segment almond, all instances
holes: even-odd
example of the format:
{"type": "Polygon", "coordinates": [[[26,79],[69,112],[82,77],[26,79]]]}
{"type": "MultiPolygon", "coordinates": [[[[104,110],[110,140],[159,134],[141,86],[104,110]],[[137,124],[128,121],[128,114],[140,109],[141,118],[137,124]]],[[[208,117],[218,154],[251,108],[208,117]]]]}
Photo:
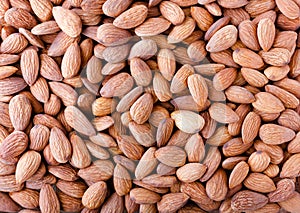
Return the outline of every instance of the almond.
{"type": "Polygon", "coordinates": [[[189,17],[186,17],[184,21],[179,25],[177,25],[173,28],[169,34],[167,40],[168,38],[168,43],[178,43],[182,41],[192,34],[196,26],[195,20],[189,17]]]}
{"type": "Polygon", "coordinates": [[[274,124],[265,124],[260,127],[259,134],[260,138],[262,139],[264,143],[275,145],[280,144],[287,142],[291,140],[295,137],[295,132],[292,130],[288,128],[274,124]]]}
{"type": "Polygon", "coordinates": [[[256,51],[260,50],[260,47],[257,35],[257,29],[256,24],[249,20],[244,20],[246,21],[241,22],[238,27],[239,31],[239,37],[243,43],[244,44],[250,49],[256,51]]]}
{"type": "Polygon", "coordinates": [[[170,27],[171,23],[167,20],[161,17],[156,17],[158,18],[150,18],[148,19],[142,24],[136,28],[135,29],[135,34],[138,36],[153,36],[158,35],[165,31],[170,27]]]}
{"type": "Polygon", "coordinates": [[[206,166],[200,163],[189,163],[177,169],[176,174],[176,175],[180,181],[189,183],[192,182],[193,182],[201,178],[204,174],[206,170],[206,166]]]}
{"type": "Polygon", "coordinates": [[[249,171],[249,166],[245,161],[241,161],[234,167],[229,177],[229,188],[232,189],[242,183],[247,176],[249,171]]]}
{"type": "Polygon", "coordinates": [[[250,68],[257,69],[261,68],[264,64],[264,63],[261,56],[254,52],[246,48],[239,48],[241,49],[237,49],[234,51],[232,56],[234,61],[235,62],[240,65],[244,67],[250,68]]]}
{"type": "Polygon", "coordinates": [[[31,0],[29,1],[33,11],[38,18],[43,22],[50,20],[52,17],[52,10],[53,6],[50,0],[44,0],[40,1],[36,0],[31,0]]]}
{"type": "Polygon", "coordinates": [[[256,101],[252,103],[253,107],[258,110],[263,112],[270,113],[278,113],[284,110],[284,107],[281,101],[270,93],[266,92],[260,92],[255,95],[256,101]]]}
{"type": "Polygon", "coordinates": [[[124,29],[130,29],[138,26],[144,22],[147,16],[148,12],[148,8],[143,5],[139,5],[137,6],[136,6],[127,10],[119,15],[113,22],[114,25],[119,28],[124,29]]]}
{"type": "Polygon", "coordinates": [[[162,213],[172,212],[176,212],[177,210],[185,205],[189,198],[185,193],[171,193],[164,195],[160,201],[157,204],[158,211],[162,213]]]}
{"type": "Polygon", "coordinates": [[[281,12],[286,16],[291,19],[295,19],[299,17],[300,11],[300,10],[298,6],[295,2],[290,0],[286,1],[281,0],[277,0],[275,1],[277,6],[280,11],[281,12]]]}
{"type": "Polygon", "coordinates": [[[155,154],[156,148],[152,147],[145,152],[137,165],[136,169],[135,170],[135,176],[138,180],[142,179],[151,173],[157,165],[158,163],[157,159],[155,158],[155,154]]]}
{"type": "Polygon", "coordinates": [[[189,91],[192,96],[194,100],[197,105],[202,106],[204,106],[207,100],[208,96],[208,88],[204,78],[201,75],[197,74],[191,74],[187,79],[187,83],[189,91]]]}
{"type": "Polygon", "coordinates": [[[161,199],[160,195],[156,193],[146,189],[140,188],[135,188],[130,191],[130,199],[132,199],[135,203],[140,204],[154,204],[161,200],[161,199]]]}
{"type": "Polygon", "coordinates": [[[49,141],[51,152],[56,161],[57,161],[61,163],[65,163],[71,158],[72,152],[72,148],[70,143],[68,139],[63,132],[63,131],[56,127],[55,127],[51,129],[51,131],[49,141]]]}
{"type": "Polygon", "coordinates": [[[220,103],[214,103],[214,104],[210,106],[209,111],[210,116],[215,120],[221,123],[232,123],[238,121],[239,119],[238,115],[229,107],[227,105],[220,103]]]}
{"type": "Polygon", "coordinates": [[[100,26],[97,31],[97,37],[102,44],[106,46],[115,46],[127,43],[131,36],[130,32],[124,29],[117,28],[117,27],[112,24],[108,23],[107,23],[100,26]]]}
{"type": "Polygon", "coordinates": [[[5,14],[4,18],[6,23],[16,28],[20,28],[31,29],[36,25],[37,25],[37,21],[36,20],[29,12],[24,9],[20,8],[9,8],[5,13],[5,14]]]}
{"type": "Polygon", "coordinates": [[[283,66],[287,65],[290,61],[291,57],[291,54],[287,49],[283,48],[273,48],[268,51],[269,52],[263,51],[261,52],[261,56],[266,63],[275,66],[283,66]]]}
{"type": "Polygon", "coordinates": [[[40,194],[39,201],[39,205],[42,212],[51,212],[56,213],[60,212],[60,204],[57,196],[54,190],[51,185],[47,184],[44,184],[41,189],[40,194]]]}
{"type": "Polygon", "coordinates": [[[12,199],[17,203],[24,208],[26,208],[33,209],[38,207],[39,205],[39,192],[29,189],[24,189],[24,190],[17,192],[12,192],[9,194],[12,199]]]}
{"type": "Polygon", "coordinates": [[[262,194],[258,193],[248,190],[242,190],[234,195],[231,202],[231,208],[236,211],[253,211],[258,209],[266,205],[268,201],[268,198],[262,194]]]}
{"type": "Polygon", "coordinates": [[[263,193],[267,193],[276,190],[276,187],[272,179],[265,175],[260,173],[250,173],[246,179],[243,182],[246,187],[251,190],[263,193]]]}
{"type": "Polygon", "coordinates": [[[170,21],[173,25],[178,25],[182,23],[184,21],[185,15],[183,11],[177,4],[170,1],[164,1],[160,3],[159,7],[161,12],[164,17],[165,18],[170,21]]]}
{"type": "Polygon", "coordinates": [[[250,112],[245,118],[243,122],[241,131],[242,137],[244,143],[249,143],[253,141],[256,137],[258,134],[261,123],[261,121],[260,116],[253,112],[250,112]]]}
{"type": "Polygon", "coordinates": [[[237,39],[237,33],[238,31],[235,26],[231,25],[227,25],[219,30],[212,36],[207,44],[206,49],[209,52],[219,52],[227,49],[234,45],[237,39]]]}
{"type": "Polygon", "coordinates": [[[228,191],[227,181],[227,176],[224,170],[219,168],[207,182],[206,185],[206,190],[208,197],[209,197],[213,200],[218,201],[224,200],[228,191]]]}
{"type": "Polygon", "coordinates": [[[72,11],[59,6],[57,6],[52,9],[53,16],[58,25],[62,30],[64,32],[69,36],[74,38],[75,37],[76,37],[81,33],[82,29],[82,24],[81,20],[78,15],[74,12],[72,11]]]}
{"type": "Polygon", "coordinates": [[[179,167],[184,165],[186,160],[186,154],[183,149],[180,148],[175,146],[168,146],[160,148],[155,152],[155,157],[161,162],[169,166],[174,167],[179,167]]]}
{"type": "Polygon", "coordinates": [[[191,111],[183,110],[176,110],[178,111],[174,111],[171,115],[171,116],[173,120],[174,118],[175,124],[181,131],[192,134],[200,131],[204,126],[205,122],[202,116],[191,111]]]}
{"type": "Polygon", "coordinates": [[[158,53],[157,57],[157,61],[158,67],[161,73],[166,80],[170,81],[174,75],[176,70],[176,62],[174,53],[171,50],[167,49],[161,49],[158,53]]]}
{"type": "Polygon", "coordinates": [[[267,18],[259,21],[257,29],[257,35],[259,43],[263,51],[268,51],[272,46],[274,42],[275,36],[275,26],[271,19],[267,18]]]}
{"type": "Polygon", "coordinates": [[[268,195],[270,202],[280,202],[285,201],[292,197],[295,189],[295,183],[290,179],[283,179],[279,181],[278,181],[276,185],[277,189],[274,191],[268,194],[268,195]]]}
{"type": "Polygon", "coordinates": [[[117,164],[114,169],[114,174],[113,181],[116,192],[120,197],[129,193],[132,187],[132,183],[130,175],[128,171],[122,165],[118,164],[117,164]]]}

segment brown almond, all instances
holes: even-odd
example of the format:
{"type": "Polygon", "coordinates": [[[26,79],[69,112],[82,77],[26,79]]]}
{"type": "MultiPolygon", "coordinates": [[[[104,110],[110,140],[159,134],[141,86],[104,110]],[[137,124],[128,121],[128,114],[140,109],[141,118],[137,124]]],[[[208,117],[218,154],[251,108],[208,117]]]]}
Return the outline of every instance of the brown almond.
{"type": "Polygon", "coordinates": [[[8,162],[15,163],[16,163],[16,158],[24,152],[28,145],[28,136],[24,133],[20,131],[14,131],[4,139],[0,145],[0,158],[1,158],[8,162]]]}
{"type": "Polygon", "coordinates": [[[248,113],[243,122],[241,131],[242,137],[244,143],[249,143],[253,141],[256,137],[258,134],[261,123],[261,120],[259,114],[258,116],[255,112],[251,112],[249,113],[248,113]]]}
{"type": "Polygon", "coordinates": [[[242,161],[237,164],[236,165],[233,169],[229,177],[229,188],[232,189],[242,183],[247,176],[249,171],[249,165],[244,161],[242,161]]]}
{"type": "Polygon", "coordinates": [[[116,27],[112,24],[111,23],[107,23],[100,26],[97,31],[97,37],[102,44],[106,46],[115,46],[127,43],[131,36],[130,32],[124,29],[121,29],[116,27]]]}
{"type": "Polygon", "coordinates": [[[297,4],[293,1],[289,0],[285,1],[281,0],[277,0],[275,1],[277,6],[280,11],[281,12],[286,16],[291,19],[295,19],[299,17],[300,11],[300,10],[297,4]]]}
{"type": "Polygon", "coordinates": [[[202,116],[191,111],[183,110],[178,110],[171,113],[172,120],[173,119],[175,122],[175,124],[181,131],[192,134],[200,131],[204,126],[205,122],[202,116]]]}
{"type": "Polygon", "coordinates": [[[291,57],[291,53],[287,49],[283,48],[273,48],[268,51],[262,51],[260,54],[264,61],[264,62],[273,66],[283,66],[287,65],[290,61],[291,57]]]}
{"type": "Polygon", "coordinates": [[[37,23],[36,19],[27,11],[25,9],[19,8],[11,8],[5,12],[5,14],[4,18],[6,23],[16,28],[21,28],[30,29],[34,27],[37,23]]]}
{"type": "Polygon", "coordinates": [[[236,211],[253,211],[258,209],[264,206],[268,203],[268,199],[265,195],[255,192],[248,190],[244,190],[240,191],[233,196],[231,203],[231,208],[236,211]]]}
{"type": "Polygon", "coordinates": [[[51,129],[51,131],[49,141],[51,152],[56,161],[60,162],[61,163],[65,163],[71,158],[72,152],[72,148],[70,143],[68,139],[64,133],[63,132],[63,131],[56,127],[55,127],[51,129]]]}
{"type": "Polygon", "coordinates": [[[133,7],[120,14],[113,22],[114,25],[119,28],[124,29],[130,29],[138,26],[144,22],[147,16],[148,12],[148,8],[143,5],[140,5],[133,7]]]}
{"type": "Polygon", "coordinates": [[[76,37],[81,33],[82,29],[82,24],[81,20],[78,15],[74,12],[72,11],[59,6],[57,6],[52,9],[53,16],[58,25],[62,30],[64,32],[69,36],[74,38],[75,37],[76,37]]]}
{"type": "Polygon", "coordinates": [[[189,196],[184,193],[171,193],[164,195],[160,201],[157,204],[158,211],[162,213],[173,212],[175,212],[186,204],[189,198],[189,196]]]}
{"type": "MultiPolygon", "coordinates": [[[[213,16],[205,9],[201,7],[198,7],[194,6],[192,7],[191,8],[191,12],[190,10],[191,15],[196,22],[199,28],[203,31],[208,31],[210,27],[213,23],[213,16]]],[[[208,40],[207,38],[206,40],[208,40]]]]}
{"type": "Polygon", "coordinates": [[[276,187],[272,179],[265,175],[260,173],[250,173],[247,178],[243,181],[243,183],[248,189],[259,192],[263,193],[267,193],[276,190],[276,187]]]}
{"type": "Polygon", "coordinates": [[[47,184],[43,185],[40,192],[39,203],[40,208],[42,212],[51,212],[56,213],[60,212],[60,204],[57,196],[54,190],[51,185],[47,184]]]}
{"type": "Polygon", "coordinates": [[[223,69],[214,75],[213,80],[213,85],[216,90],[219,91],[225,90],[227,88],[233,83],[236,78],[237,74],[237,70],[234,68],[227,68],[223,69]]]}
{"type": "Polygon", "coordinates": [[[157,165],[158,163],[157,159],[155,157],[155,153],[156,149],[157,148],[151,147],[144,153],[142,157],[138,163],[136,168],[135,171],[135,176],[138,180],[142,179],[151,173],[157,165]]]}
{"type": "Polygon", "coordinates": [[[32,108],[30,102],[26,96],[24,95],[17,95],[12,98],[9,103],[9,114],[11,122],[15,129],[16,130],[25,130],[25,129],[28,125],[30,121],[32,110],[32,108]]]}
{"type": "Polygon", "coordinates": [[[161,162],[169,166],[174,167],[178,167],[183,166],[186,160],[186,154],[183,149],[180,148],[175,146],[168,146],[160,148],[155,152],[155,157],[161,162]]]}
{"type": "Polygon", "coordinates": [[[178,25],[182,23],[184,21],[185,15],[183,11],[176,3],[168,1],[164,1],[160,3],[159,7],[162,14],[162,15],[174,25],[178,25]]]}
{"type": "Polygon", "coordinates": [[[285,109],[284,106],[281,101],[270,93],[266,92],[260,92],[255,95],[256,101],[252,103],[253,107],[258,110],[263,112],[270,113],[278,113],[284,110],[285,109]]]}
{"type": "Polygon", "coordinates": [[[268,195],[270,202],[280,202],[288,200],[289,198],[293,196],[293,193],[295,189],[295,183],[290,179],[283,179],[279,181],[276,184],[277,189],[274,191],[268,194],[268,195]]]}
{"type": "Polygon", "coordinates": [[[153,36],[158,35],[165,31],[169,28],[171,24],[169,21],[162,17],[157,17],[155,18],[150,18],[148,19],[135,29],[135,34],[138,36],[153,36]]]}
{"type": "Polygon", "coordinates": [[[206,192],[208,196],[209,197],[213,200],[217,201],[221,201],[224,200],[228,191],[227,178],[227,176],[224,170],[219,168],[207,182],[206,185],[206,192]]]}
{"type": "Polygon", "coordinates": [[[202,106],[204,106],[207,100],[208,96],[208,88],[204,78],[201,75],[197,74],[191,74],[187,79],[187,83],[189,91],[197,105],[202,106]]]}
{"type": "Polygon", "coordinates": [[[287,142],[291,140],[295,137],[295,132],[289,128],[274,124],[265,124],[260,127],[259,134],[260,137],[265,143],[274,145],[281,144],[287,142]]]}
{"type": "Polygon", "coordinates": [[[173,28],[169,34],[167,40],[168,38],[168,43],[178,43],[182,41],[190,36],[194,30],[196,26],[196,24],[193,18],[187,17],[186,17],[184,21],[179,25],[177,25],[173,28]]]}
{"type": "Polygon", "coordinates": [[[246,48],[239,48],[241,49],[237,49],[234,51],[232,56],[234,61],[235,62],[240,65],[244,67],[250,68],[257,69],[261,68],[264,64],[262,57],[253,51],[250,50],[246,48]]]}
{"type": "Polygon", "coordinates": [[[244,44],[250,49],[256,51],[260,50],[260,47],[257,36],[257,29],[256,24],[249,20],[244,20],[246,21],[241,22],[238,27],[239,31],[239,37],[243,43],[244,44]]]}
{"type": "Polygon", "coordinates": [[[117,164],[114,169],[114,174],[113,178],[114,188],[119,196],[123,196],[129,193],[132,187],[132,183],[131,179],[130,174],[122,165],[118,164],[117,164]]]}
{"type": "Polygon", "coordinates": [[[25,189],[18,192],[12,192],[9,194],[12,199],[17,203],[24,208],[33,209],[38,207],[39,205],[39,192],[29,189],[25,189]]]}
{"type": "Polygon", "coordinates": [[[152,191],[142,188],[135,188],[130,191],[130,199],[132,199],[135,203],[140,204],[154,204],[161,200],[161,199],[160,195],[152,191]]]}
{"type": "Polygon", "coordinates": [[[238,121],[239,119],[238,115],[229,107],[225,104],[221,103],[214,103],[214,104],[210,106],[209,111],[210,116],[215,120],[221,123],[232,123],[238,121]]]}
{"type": "Polygon", "coordinates": [[[63,57],[61,67],[62,76],[65,78],[70,78],[76,76],[81,66],[81,57],[79,45],[75,42],[68,47],[63,57]]]}
{"type": "Polygon", "coordinates": [[[225,93],[228,100],[235,103],[247,104],[251,103],[255,101],[255,99],[254,95],[245,88],[244,87],[236,86],[230,86],[230,87],[226,89],[225,93]]]}
{"type": "Polygon", "coordinates": [[[22,155],[17,164],[16,169],[16,182],[18,183],[22,183],[24,182],[32,176],[38,169],[40,165],[41,161],[41,157],[39,153],[34,151],[28,151],[22,155]]]}
{"type": "Polygon", "coordinates": [[[271,19],[267,18],[259,21],[257,28],[257,35],[259,43],[261,47],[264,51],[268,51],[272,46],[274,42],[275,38],[275,33],[276,35],[275,29],[275,25],[271,19]]]}
{"type": "Polygon", "coordinates": [[[192,182],[193,182],[199,179],[203,176],[206,171],[206,166],[200,163],[189,163],[177,169],[176,174],[177,177],[180,181],[189,183],[192,182]]]}

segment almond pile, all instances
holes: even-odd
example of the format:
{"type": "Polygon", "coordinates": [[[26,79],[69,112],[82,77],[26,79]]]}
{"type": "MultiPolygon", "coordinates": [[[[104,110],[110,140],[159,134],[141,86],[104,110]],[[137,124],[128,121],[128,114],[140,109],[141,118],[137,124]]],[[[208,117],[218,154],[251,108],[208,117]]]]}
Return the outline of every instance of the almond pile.
{"type": "Polygon", "coordinates": [[[156,213],[202,213],[207,212],[236,213],[241,212],[254,213],[300,212],[300,103],[300,0],[154,0],[0,0],[0,186],[0,212],[45,213],[74,212],[91,213],[156,213]]]}

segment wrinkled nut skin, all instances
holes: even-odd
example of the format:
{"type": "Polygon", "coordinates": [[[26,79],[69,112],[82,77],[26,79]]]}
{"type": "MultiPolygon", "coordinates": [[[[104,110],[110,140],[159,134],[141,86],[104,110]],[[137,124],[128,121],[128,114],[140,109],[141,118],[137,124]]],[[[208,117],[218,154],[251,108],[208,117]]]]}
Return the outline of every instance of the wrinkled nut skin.
{"type": "Polygon", "coordinates": [[[300,212],[299,174],[300,170],[300,39],[300,0],[151,0],[147,1],[127,0],[0,0],[0,212],[47,213],[71,212],[130,213],[147,213],[258,212],[300,212]]]}

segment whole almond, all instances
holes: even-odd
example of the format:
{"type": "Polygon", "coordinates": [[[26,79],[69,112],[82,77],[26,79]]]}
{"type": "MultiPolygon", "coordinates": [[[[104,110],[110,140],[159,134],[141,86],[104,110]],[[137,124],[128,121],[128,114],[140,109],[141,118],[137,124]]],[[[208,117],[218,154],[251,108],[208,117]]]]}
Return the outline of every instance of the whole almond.
{"type": "Polygon", "coordinates": [[[255,101],[254,95],[246,89],[244,87],[236,86],[230,86],[225,92],[227,99],[235,103],[239,103],[244,104],[251,103],[255,101]]]}
{"type": "Polygon", "coordinates": [[[100,43],[106,46],[115,46],[127,43],[131,36],[130,32],[124,29],[117,28],[117,27],[110,23],[107,23],[100,26],[97,31],[97,38],[99,39],[100,43]]]}
{"type": "Polygon", "coordinates": [[[107,98],[115,96],[122,96],[129,92],[133,86],[133,78],[129,74],[122,72],[124,73],[120,73],[109,79],[102,88],[101,87],[100,93],[102,96],[107,98]]]}
{"type": "Polygon", "coordinates": [[[13,33],[3,40],[2,45],[1,43],[0,49],[2,53],[10,54],[19,53],[23,51],[26,47],[28,45],[28,41],[26,39],[22,34],[18,33],[13,33]]]}
{"type": "Polygon", "coordinates": [[[234,61],[235,62],[241,66],[250,68],[257,69],[261,68],[264,64],[264,63],[261,56],[254,52],[246,48],[239,48],[241,49],[237,49],[234,51],[232,56],[234,61]]]}
{"type": "Polygon", "coordinates": [[[37,23],[36,19],[27,11],[25,9],[19,8],[11,8],[5,12],[5,14],[4,18],[6,23],[16,28],[21,28],[30,29],[34,27],[37,23]]]}
{"type": "Polygon", "coordinates": [[[252,86],[258,87],[262,87],[268,83],[268,80],[265,75],[264,75],[260,72],[257,70],[249,68],[242,68],[241,71],[243,78],[252,86]]]}
{"type": "Polygon", "coordinates": [[[4,139],[0,145],[0,158],[4,159],[4,160],[9,162],[16,163],[16,158],[24,152],[28,145],[28,136],[24,133],[20,131],[14,131],[4,139]]]}
{"type": "Polygon", "coordinates": [[[137,6],[136,6],[127,10],[119,15],[113,22],[114,25],[119,28],[124,29],[130,29],[138,26],[144,22],[147,16],[148,12],[148,8],[143,5],[139,5],[137,6]]]}
{"type": "Polygon", "coordinates": [[[223,69],[214,75],[213,80],[213,86],[217,91],[221,91],[226,89],[227,88],[233,83],[236,78],[237,74],[237,70],[234,68],[227,68],[223,69]]]}
{"type": "Polygon", "coordinates": [[[54,190],[51,185],[47,184],[44,184],[41,189],[40,194],[39,201],[39,205],[42,212],[48,213],[52,212],[55,213],[59,213],[60,211],[60,205],[59,200],[54,190]]]}
{"type": "MultiPolygon", "coordinates": [[[[244,20],[246,21],[241,22],[238,27],[239,31],[239,37],[243,43],[244,44],[250,49],[256,51],[260,50],[260,47],[257,36],[257,29],[256,24],[249,20],[244,20]]],[[[264,36],[266,35],[261,35],[264,36]]]]}
{"type": "Polygon", "coordinates": [[[260,92],[255,95],[256,101],[252,103],[253,107],[258,110],[263,112],[270,113],[278,113],[284,110],[284,107],[281,101],[270,93],[266,92],[260,92]]]}
{"type": "Polygon", "coordinates": [[[175,3],[167,1],[163,1],[160,5],[159,7],[162,14],[162,15],[174,25],[176,25],[180,24],[184,21],[185,15],[182,9],[175,3]]]}
{"type": "Polygon", "coordinates": [[[194,75],[190,75],[187,79],[187,82],[188,88],[195,102],[200,106],[204,106],[207,100],[208,96],[208,88],[204,78],[201,75],[197,74],[192,74],[194,75]]]}
{"type": "Polygon", "coordinates": [[[153,148],[150,148],[145,152],[137,165],[135,172],[135,176],[138,180],[142,179],[151,173],[157,165],[158,163],[157,159],[155,158],[155,154],[156,148],[152,147],[153,148]]]}
{"type": "Polygon", "coordinates": [[[93,182],[93,183],[101,181],[106,181],[112,177],[113,175],[114,166],[112,162],[108,160],[95,160],[90,166],[83,169],[80,169],[78,172],[78,176],[82,178],[84,180],[88,182],[93,182]]]}
{"type": "Polygon", "coordinates": [[[219,30],[212,36],[207,44],[206,49],[209,52],[219,52],[227,49],[234,45],[237,39],[237,33],[238,31],[235,26],[231,25],[227,25],[219,30]]]}
{"type": "Polygon", "coordinates": [[[279,181],[278,181],[276,185],[277,189],[274,191],[268,194],[269,200],[272,202],[281,202],[286,200],[292,197],[293,193],[295,189],[295,183],[290,179],[283,179],[279,181]]]}
{"type": "Polygon", "coordinates": [[[79,46],[76,42],[72,44],[67,48],[67,49],[62,60],[61,68],[62,76],[65,78],[70,78],[75,76],[78,74],[81,64],[81,55],[79,46]]]}
{"type": "Polygon", "coordinates": [[[49,90],[48,84],[46,80],[42,77],[39,77],[35,82],[30,88],[30,90],[33,96],[39,101],[43,103],[47,102],[49,98],[50,93],[49,90]]]}
{"type": "Polygon", "coordinates": [[[39,192],[29,189],[25,189],[18,192],[12,192],[9,194],[12,199],[17,203],[24,208],[33,209],[38,207],[39,205],[39,192]]]}
{"type": "Polygon", "coordinates": [[[175,212],[180,208],[185,205],[189,198],[189,196],[184,193],[170,193],[165,195],[164,195],[160,201],[157,204],[158,211],[162,213],[173,212],[175,212]]]}
{"type": "Polygon", "coordinates": [[[214,104],[210,106],[209,111],[210,116],[215,120],[222,123],[232,123],[238,121],[239,119],[238,115],[229,107],[227,105],[220,103],[214,103],[214,104]]]}
{"type": "Polygon", "coordinates": [[[249,175],[243,182],[246,187],[251,190],[263,193],[267,193],[276,190],[276,187],[272,179],[265,175],[260,173],[250,173],[249,175]]]}
{"type": "Polygon", "coordinates": [[[192,134],[200,131],[204,126],[205,122],[202,116],[191,111],[183,110],[176,110],[178,111],[174,111],[171,115],[172,119],[174,119],[175,123],[175,124],[178,128],[184,132],[192,134]]]}
{"type": "Polygon", "coordinates": [[[213,23],[213,16],[205,9],[201,7],[198,7],[194,6],[192,7],[191,8],[191,12],[190,10],[191,15],[196,22],[199,28],[203,31],[208,31],[208,30],[213,23]]]}
{"type": "Polygon", "coordinates": [[[70,143],[63,131],[56,127],[55,127],[51,129],[51,131],[49,141],[51,152],[56,161],[60,162],[61,163],[65,163],[71,158],[72,152],[72,148],[70,143]]]}
{"type": "Polygon", "coordinates": [[[30,121],[32,111],[32,107],[29,100],[28,99],[25,95],[16,95],[18,96],[14,96],[10,101],[9,106],[9,114],[11,122],[15,129],[16,130],[24,130],[28,125],[30,121]]]}
{"type": "Polygon", "coordinates": [[[251,113],[248,113],[243,122],[241,131],[242,137],[244,143],[249,143],[253,141],[256,137],[258,134],[261,123],[261,121],[260,116],[253,112],[249,112],[251,113]]]}
{"type": "Polygon", "coordinates": [[[298,165],[298,162],[300,158],[300,155],[298,154],[294,154],[284,162],[282,169],[280,173],[280,177],[283,178],[293,178],[297,176],[299,172],[300,169],[298,165]]]}
{"type": "Polygon", "coordinates": [[[181,24],[174,27],[168,36],[168,38],[167,38],[169,43],[178,43],[182,41],[192,34],[196,26],[195,20],[189,17],[186,17],[184,21],[181,24]]]}
{"type": "Polygon", "coordinates": [[[228,191],[227,181],[227,176],[224,170],[219,168],[207,182],[206,185],[206,190],[207,194],[212,200],[219,201],[224,200],[228,191]]]}
{"type": "Polygon", "coordinates": [[[290,61],[291,57],[291,53],[287,49],[283,48],[273,48],[268,51],[262,51],[261,54],[260,54],[264,61],[265,62],[268,64],[275,66],[283,66],[287,65],[290,61]]]}
{"type": "Polygon", "coordinates": [[[264,51],[268,51],[272,46],[275,38],[275,26],[271,19],[270,19],[266,18],[268,19],[263,19],[259,21],[257,29],[257,35],[259,43],[261,47],[264,51]]]}
{"type": "Polygon", "coordinates": [[[284,15],[291,19],[299,18],[300,10],[298,6],[294,1],[289,0],[287,1],[277,0],[275,1],[278,8],[284,15]]]}
{"type": "Polygon", "coordinates": [[[41,161],[41,157],[39,153],[34,151],[28,151],[22,155],[17,164],[16,169],[16,182],[18,183],[22,183],[31,177],[38,169],[40,165],[41,161]]]}
{"type": "Polygon", "coordinates": [[[189,163],[177,169],[176,174],[176,175],[180,181],[190,183],[188,182],[193,182],[201,178],[204,174],[206,170],[206,166],[202,164],[198,163],[189,163]]]}
{"type": "Polygon", "coordinates": [[[53,6],[50,0],[45,0],[39,1],[35,0],[31,0],[29,1],[33,11],[38,18],[43,22],[47,21],[52,18],[52,10],[53,6]]]}
{"type": "Polygon", "coordinates": [[[295,133],[294,131],[290,129],[279,125],[273,124],[265,124],[260,127],[259,134],[260,138],[262,139],[264,143],[275,145],[280,144],[287,142],[291,140],[295,137],[295,133]]]}
{"type": "Polygon", "coordinates": [[[45,78],[49,80],[57,81],[61,81],[63,77],[62,76],[60,69],[55,61],[49,56],[45,54],[41,54],[40,57],[40,74],[45,78]]]}
{"type": "Polygon", "coordinates": [[[153,36],[158,35],[165,31],[170,27],[171,23],[167,20],[161,17],[156,17],[158,18],[150,18],[148,19],[135,29],[135,34],[139,36],[153,36]]]}
{"type": "Polygon", "coordinates": [[[82,29],[82,24],[81,20],[78,15],[74,12],[72,11],[59,6],[57,6],[52,9],[53,16],[58,25],[62,30],[64,32],[69,36],[74,38],[75,37],[76,37],[81,33],[82,29]]]}
{"type": "Polygon", "coordinates": [[[107,193],[107,186],[105,182],[101,181],[93,184],[86,190],[82,198],[82,204],[90,209],[95,209],[99,208],[104,201],[107,193]]]}
{"type": "Polygon", "coordinates": [[[249,170],[249,166],[245,161],[241,161],[234,167],[229,177],[229,188],[232,189],[242,183],[248,174],[249,170]]]}
{"type": "Polygon", "coordinates": [[[155,157],[161,162],[169,166],[174,167],[179,167],[184,165],[186,160],[186,154],[183,149],[180,148],[175,146],[168,146],[160,148],[155,152],[155,157]]]}
{"type": "Polygon", "coordinates": [[[167,49],[161,49],[158,53],[157,57],[157,61],[158,67],[164,78],[169,81],[171,80],[175,73],[176,67],[176,61],[174,53],[171,50],[167,49]]]}
{"type": "Polygon", "coordinates": [[[109,0],[104,3],[102,9],[103,9],[103,13],[108,16],[112,17],[116,17],[117,16],[127,9],[127,8],[132,2],[132,0],[127,0],[123,1],[117,0],[109,0]]]}
{"type": "Polygon", "coordinates": [[[154,204],[161,200],[161,199],[160,195],[156,193],[146,189],[142,188],[135,188],[130,191],[130,199],[132,199],[135,203],[140,204],[154,204]]]}
{"type": "Polygon", "coordinates": [[[262,207],[266,205],[268,201],[268,198],[262,194],[258,193],[248,190],[242,190],[234,195],[231,202],[231,208],[236,211],[253,211],[262,207]]]}
{"type": "Polygon", "coordinates": [[[39,59],[37,51],[32,49],[27,49],[22,53],[21,58],[21,63],[20,61],[21,66],[21,69],[23,77],[26,82],[29,86],[33,85],[37,78],[39,70],[39,59]]]}
{"type": "Polygon", "coordinates": [[[250,167],[251,171],[256,172],[261,172],[265,170],[269,166],[271,159],[267,152],[263,151],[256,151],[251,154],[248,160],[248,163],[250,167]]]}
{"type": "Polygon", "coordinates": [[[3,176],[0,176],[0,188],[1,192],[16,192],[22,190],[24,186],[24,184],[18,183],[16,183],[16,179],[15,175],[7,175],[3,176]]]}
{"type": "Polygon", "coordinates": [[[132,183],[130,175],[128,171],[122,165],[118,164],[117,164],[114,169],[114,174],[113,181],[116,192],[119,196],[123,196],[129,193],[132,187],[132,183]]]}
{"type": "Polygon", "coordinates": [[[148,119],[150,115],[153,108],[153,100],[151,94],[147,93],[146,93],[137,99],[131,107],[130,110],[130,114],[132,118],[136,123],[141,124],[145,123],[148,119]]]}
{"type": "Polygon", "coordinates": [[[7,212],[17,212],[21,210],[21,207],[14,202],[7,194],[1,192],[0,195],[0,199],[2,202],[0,206],[0,211],[7,212]]]}
{"type": "Polygon", "coordinates": [[[85,168],[91,164],[91,157],[86,145],[82,139],[77,135],[76,134],[72,134],[70,138],[70,140],[72,148],[72,155],[70,161],[71,165],[77,168],[82,169],[80,168],[85,168]]]}

